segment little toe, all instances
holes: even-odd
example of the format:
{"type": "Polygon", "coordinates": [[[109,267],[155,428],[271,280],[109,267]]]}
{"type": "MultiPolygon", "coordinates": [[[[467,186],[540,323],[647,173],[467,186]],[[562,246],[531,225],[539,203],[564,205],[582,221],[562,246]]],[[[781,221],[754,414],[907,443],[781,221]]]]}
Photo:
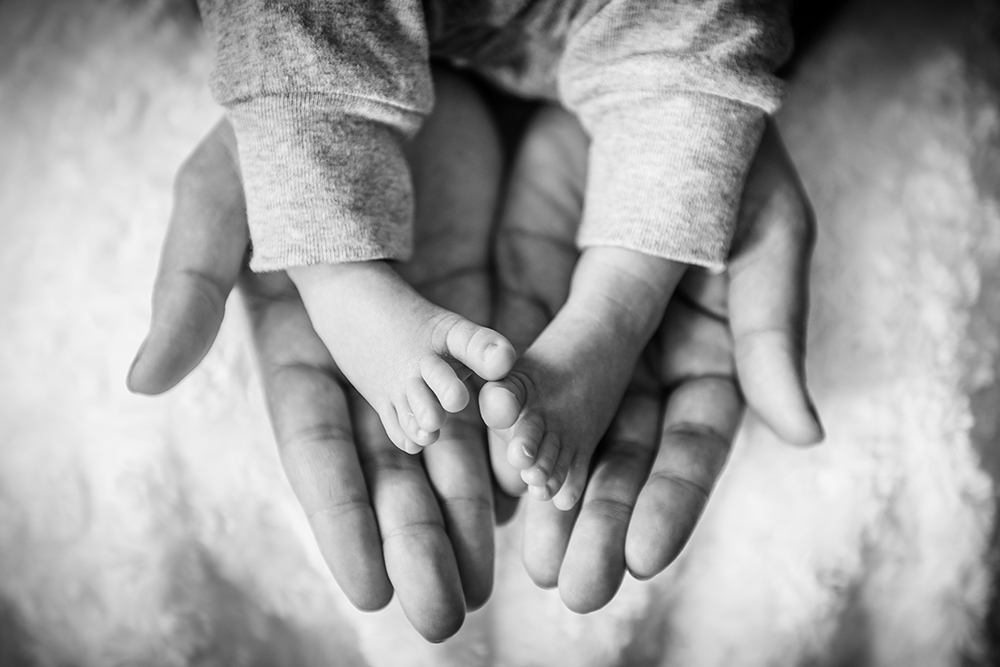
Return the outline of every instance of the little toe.
{"type": "Polygon", "coordinates": [[[421,453],[425,449],[408,438],[404,438],[402,447],[400,447],[404,452],[411,455],[415,455],[421,453]]]}
{"type": "Polygon", "coordinates": [[[453,413],[459,412],[467,406],[470,399],[468,389],[463,381],[457,375],[454,368],[442,358],[436,355],[428,355],[421,360],[420,367],[421,376],[429,389],[436,397],[439,404],[446,412],[453,413]]]}
{"type": "Polygon", "coordinates": [[[428,432],[438,431],[443,425],[446,414],[440,403],[434,394],[422,379],[416,377],[409,380],[406,389],[406,395],[413,413],[420,428],[428,432]]]}
{"type": "Polygon", "coordinates": [[[447,352],[483,379],[488,381],[500,379],[510,372],[516,359],[514,348],[506,338],[494,330],[476,324],[462,318],[449,321],[445,339],[447,352]]]}
{"type": "Polygon", "coordinates": [[[394,401],[398,421],[405,437],[421,448],[429,445],[437,440],[439,433],[436,431],[431,432],[426,430],[421,427],[405,395],[401,395],[394,401]]]}
{"type": "Polygon", "coordinates": [[[553,495],[553,503],[555,507],[563,511],[569,511],[578,503],[583,494],[585,489],[586,475],[579,475],[571,472],[559,489],[553,495]]]}
{"type": "MultiPolygon", "coordinates": [[[[557,459],[553,465],[546,487],[553,500],[561,495],[572,475],[571,467],[577,453],[573,447],[569,446],[561,448],[557,459]]],[[[582,485],[576,491],[576,496],[571,490],[564,494],[560,504],[555,506],[561,510],[566,511],[572,508],[576,501],[582,493],[582,485]]],[[[583,481],[587,480],[585,471],[582,476],[583,481]]]]}
{"type": "Polygon", "coordinates": [[[379,417],[388,438],[397,448],[404,451],[408,451],[407,446],[409,439],[405,434],[399,422],[399,418],[394,405],[387,399],[382,399],[377,405],[373,405],[379,417]]]}
{"type": "Polygon", "coordinates": [[[485,424],[490,428],[496,430],[502,430],[512,427],[520,414],[524,400],[524,396],[519,383],[512,382],[510,378],[497,382],[488,382],[480,391],[479,399],[481,414],[485,424]]]}
{"type": "Polygon", "coordinates": [[[559,439],[551,434],[547,434],[542,438],[534,464],[530,468],[523,470],[521,476],[523,481],[530,486],[541,486],[548,487],[552,492],[551,479],[556,469],[557,461],[561,450],[559,439]]]}
{"type": "Polygon", "coordinates": [[[506,459],[506,454],[508,442],[499,433],[488,431],[487,436],[492,472],[497,485],[503,494],[516,499],[525,493],[526,487],[520,477],[520,471],[510,466],[506,459]]]}

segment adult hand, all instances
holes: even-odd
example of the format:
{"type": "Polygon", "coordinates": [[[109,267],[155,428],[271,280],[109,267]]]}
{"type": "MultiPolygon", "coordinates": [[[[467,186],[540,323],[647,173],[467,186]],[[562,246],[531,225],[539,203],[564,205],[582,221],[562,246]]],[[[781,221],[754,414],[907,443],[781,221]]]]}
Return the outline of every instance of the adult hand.
{"type": "MultiPolygon", "coordinates": [[[[807,393],[803,370],[809,263],[815,227],[808,201],[774,126],[769,124],[747,182],[728,273],[714,276],[702,270],[690,270],[670,303],[662,325],[596,456],[585,496],[573,512],[561,512],[548,503],[527,499],[524,557],[529,574],[541,587],[557,586],[568,608],[582,613],[598,609],[612,599],[627,570],[638,578],[650,578],[669,566],[690,538],[724,465],[746,401],[782,439],[803,445],[819,441],[823,434],[807,393]]],[[[521,351],[533,341],[565,301],[577,253],[573,242],[582,207],[588,139],[574,117],[554,107],[541,112],[531,124],[514,165],[497,243],[501,288],[496,325],[521,351]]],[[[513,496],[525,490],[519,476],[507,463],[503,446],[491,451],[499,486],[513,496]]]]}
{"type": "MultiPolygon", "coordinates": [[[[494,551],[492,490],[484,437],[474,400],[464,413],[450,417],[437,442],[419,457],[404,454],[389,442],[374,411],[349,387],[314,331],[295,287],[285,273],[253,274],[244,267],[248,235],[234,134],[224,121],[205,138],[178,174],[172,215],[154,289],[152,324],[127,378],[130,390],[151,395],[170,389],[199,363],[210,347],[221,322],[227,297],[237,282],[249,313],[266,397],[285,472],[307,516],[323,556],[347,597],[362,610],[375,610],[389,603],[394,589],[409,620],[422,635],[435,642],[449,637],[462,625],[466,609],[481,606],[492,592],[494,551]]],[[[490,316],[488,249],[500,172],[499,143],[490,118],[473,91],[456,76],[436,72],[437,109],[409,150],[417,203],[415,256],[399,270],[428,299],[485,325],[490,316]]]]}

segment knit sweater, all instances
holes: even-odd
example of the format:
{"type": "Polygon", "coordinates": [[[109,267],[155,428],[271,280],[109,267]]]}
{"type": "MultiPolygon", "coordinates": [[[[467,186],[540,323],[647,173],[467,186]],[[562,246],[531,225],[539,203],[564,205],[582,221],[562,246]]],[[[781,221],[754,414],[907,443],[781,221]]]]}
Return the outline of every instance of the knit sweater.
{"type": "Polygon", "coordinates": [[[473,70],[516,94],[559,101],[578,116],[591,138],[585,206],[578,238],[580,246],[609,245],[716,269],[725,265],[745,176],[762,132],[765,116],[777,110],[783,84],[772,74],[790,50],[790,35],[784,3],[761,0],[322,0],[200,0],[204,21],[217,49],[211,85],[214,96],[226,109],[237,135],[253,248],[252,269],[266,271],[317,263],[407,258],[412,250],[413,187],[401,147],[433,107],[429,59],[433,54],[473,70]]]}

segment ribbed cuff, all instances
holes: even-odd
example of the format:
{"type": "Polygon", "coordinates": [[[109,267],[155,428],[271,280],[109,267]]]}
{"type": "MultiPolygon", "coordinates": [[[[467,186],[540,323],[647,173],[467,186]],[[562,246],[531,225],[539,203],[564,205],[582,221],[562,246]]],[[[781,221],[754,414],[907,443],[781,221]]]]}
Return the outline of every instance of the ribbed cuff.
{"type": "Polygon", "coordinates": [[[251,269],[260,272],[310,264],[409,258],[412,251],[413,199],[411,177],[401,148],[405,134],[417,128],[419,115],[354,97],[347,100],[319,95],[257,97],[227,105],[227,112],[236,132],[253,250],[251,269]]]}
{"type": "Polygon", "coordinates": [[[717,270],[725,267],[736,221],[744,181],[764,129],[765,113],[758,107],[704,93],[646,100],[639,104],[627,104],[603,115],[592,129],[585,207],[578,238],[579,246],[611,246],[627,248],[655,256],[717,270]]]}

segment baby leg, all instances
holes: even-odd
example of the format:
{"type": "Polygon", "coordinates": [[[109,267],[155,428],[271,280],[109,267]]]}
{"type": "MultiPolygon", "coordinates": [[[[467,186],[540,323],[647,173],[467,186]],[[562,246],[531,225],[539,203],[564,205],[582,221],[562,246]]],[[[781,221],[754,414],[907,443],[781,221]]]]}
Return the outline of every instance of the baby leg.
{"type": "Polygon", "coordinates": [[[288,271],[297,286],[317,332],[346,378],[377,411],[389,437],[398,447],[412,453],[435,441],[446,412],[456,413],[466,406],[470,397],[464,381],[471,371],[487,381],[501,378],[512,368],[515,352],[505,337],[447,310],[439,308],[416,293],[387,262],[373,261],[292,268],[288,271]]]}
{"type": "Polygon", "coordinates": [[[507,460],[519,470],[532,495],[540,499],[552,498],[559,509],[571,509],[582,496],[586,483],[590,459],[614,415],[635,370],[638,359],[662,319],[668,301],[686,266],[678,263],[619,248],[595,247],[584,250],[575,268],[567,302],[504,379],[486,384],[480,394],[480,407],[487,426],[508,443],[507,460]]]}

